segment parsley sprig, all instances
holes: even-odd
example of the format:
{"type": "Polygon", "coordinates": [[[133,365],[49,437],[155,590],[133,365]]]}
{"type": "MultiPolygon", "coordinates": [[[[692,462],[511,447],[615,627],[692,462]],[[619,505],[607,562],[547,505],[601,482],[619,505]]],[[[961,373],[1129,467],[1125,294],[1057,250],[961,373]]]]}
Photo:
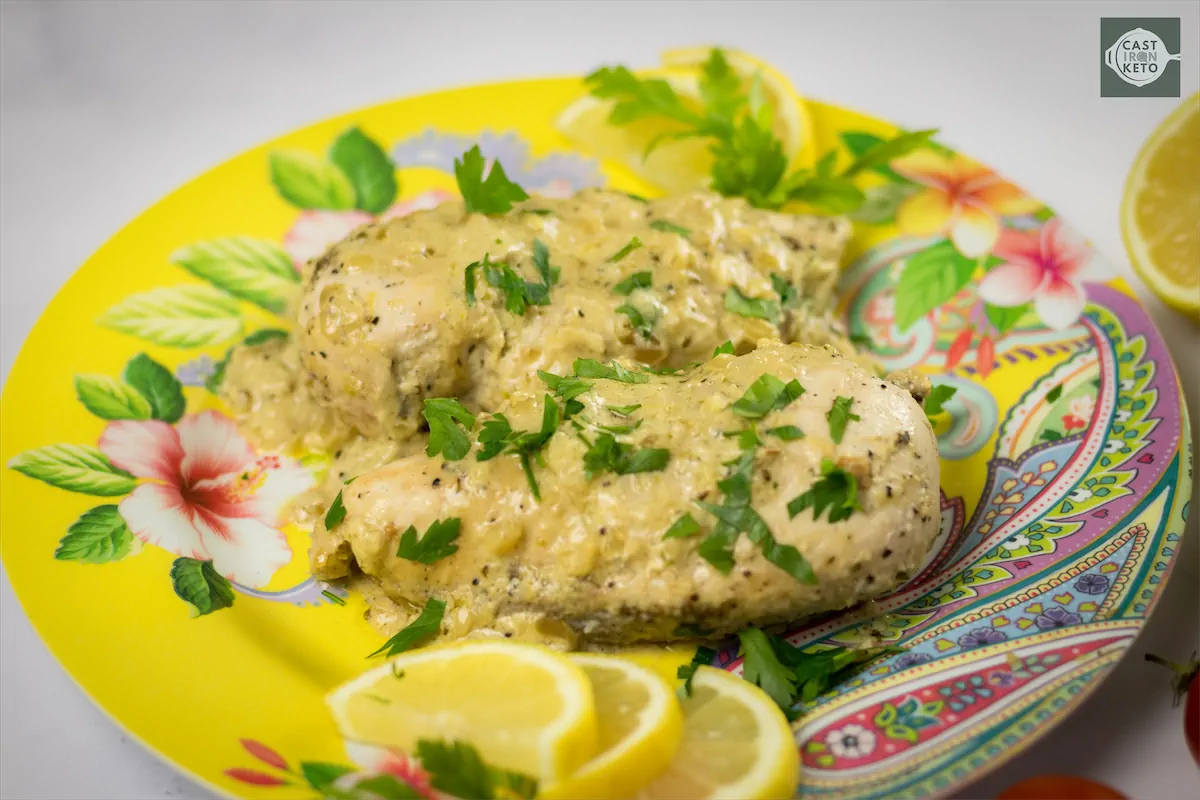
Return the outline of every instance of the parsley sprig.
{"type": "Polygon", "coordinates": [[[432,637],[439,631],[446,607],[446,602],[434,598],[429,598],[419,616],[367,657],[371,657],[383,653],[390,657],[406,651],[432,637]]]}
{"type": "Polygon", "coordinates": [[[781,310],[780,305],[776,300],[768,298],[756,298],[745,296],[738,287],[730,286],[724,297],[724,308],[728,311],[746,317],[763,319],[777,325],[781,318],[781,310]]]}
{"type": "Polygon", "coordinates": [[[670,128],[647,145],[647,154],[664,141],[697,138],[708,140],[713,158],[712,188],[723,195],[745,197],[752,205],[775,210],[789,202],[800,201],[836,214],[851,211],[865,203],[865,195],[852,181],[856,175],[926,145],[937,131],[925,130],[906,133],[878,142],[859,155],[839,173],[835,172],[836,152],[831,150],[812,169],[804,168],[788,173],[788,159],[773,128],[773,110],[766,100],[760,77],[755,76],[747,89],[720,49],[713,49],[703,67],[699,82],[700,106],[698,110],[679,96],[667,81],[659,78],[640,78],[622,66],[600,68],[585,78],[590,91],[595,97],[614,101],[608,122],[617,126],[652,118],[670,121],[670,128]]]}
{"type": "Polygon", "coordinates": [[[454,162],[455,177],[467,211],[489,214],[502,214],[508,212],[516,202],[526,200],[529,196],[522,187],[508,179],[500,162],[494,161],[485,179],[484,174],[486,160],[477,144],[454,162]]]}
{"type": "Polygon", "coordinates": [[[614,361],[607,365],[593,359],[579,358],[573,364],[574,377],[608,379],[631,384],[639,384],[646,383],[649,379],[647,375],[630,370],[619,363],[614,361]]]}
{"type": "Polygon", "coordinates": [[[815,521],[828,509],[828,522],[834,523],[848,519],[856,511],[863,510],[857,499],[858,484],[854,476],[836,466],[830,458],[824,458],[821,467],[821,477],[806,491],[789,502],[787,506],[789,517],[793,518],[807,508],[812,507],[815,521]]]}
{"type": "Polygon", "coordinates": [[[474,428],[476,418],[454,398],[430,398],[424,400],[422,413],[429,426],[429,437],[425,453],[431,457],[441,453],[447,461],[461,460],[470,451],[470,441],[467,434],[474,428]]]}
{"type": "Polygon", "coordinates": [[[663,470],[670,461],[670,452],[662,448],[636,448],[629,444],[618,441],[612,433],[602,432],[591,443],[584,439],[589,446],[584,456],[585,472],[589,480],[601,473],[610,472],[620,475],[659,471],[663,470]]]}
{"type": "Polygon", "coordinates": [[[418,539],[417,529],[411,524],[400,537],[397,553],[398,557],[428,565],[432,564],[457,552],[458,546],[453,543],[460,535],[461,521],[458,517],[445,520],[437,520],[432,523],[424,535],[418,539]]]}
{"type": "MultiPolygon", "coordinates": [[[[932,418],[942,413],[944,409],[944,404],[957,394],[957,388],[942,384],[933,387],[927,396],[924,403],[924,410],[927,417],[932,418]]],[[[1056,387],[1056,388],[1061,395],[1061,387],[1056,387]]]]}
{"type": "Polygon", "coordinates": [[[699,667],[711,665],[716,653],[712,648],[701,646],[696,650],[690,663],[677,668],[676,677],[684,681],[681,689],[685,695],[690,696],[692,692],[692,681],[699,667]]]}
{"type": "Polygon", "coordinates": [[[464,281],[467,306],[473,306],[476,302],[477,272],[481,272],[487,283],[501,292],[504,297],[506,310],[523,317],[528,306],[544,306],[550,304],[550,289],[559,282],[560,268],[550,265],[548,247],[539,239],[535,239],[533,246],[533,262],[541,278],[541,282],[527,281],[506,262],[493,262],[486,252],[480,261],[473,262],[465,268],[464,281]]]}
{"type": "Polygon", "coordinates": [[[429,773],[431,786],[446,794],[460,798],[477,798],[481,800],[494,800],[498,797],[514,796],[526,800],[533,798],[537,794],[538,782],[528,775],[494,768],[485,763],[476,749],[466,742],[460,741],[448,742],[422,739],[416,743],[416,754],[423,768],[429,773]]]}
{"type": "Polygon", "coordinates": [[[837,396],[826,416],[829,425],[831,437],[834,443],[841,444],[846,428],[850,421],[861,421],[860,417],[850,411],[855,399],[851,397],[837,396]]]}
{"type": "Polygon", "coordinates": [[[519,459],[534,498],[540,501],[540,489],[532,468],[533,461],[544,467],[540,452],[556,431],[561,419],[562,409],[548,393],[545,397],[541,430],[532,432],[514,431],[505,415],[497,413],[484,422],[479,437],[480,448],[475,458],[480,461],[487,461],[503,453],[516,455],[519,459]]]}
{"type": "Polygon", "coordinates": [[[774,375],[763,374],[750,385],[745,392],[731,407],[732,412],[747,419],[761,419],[772,411],[782,409],[805,393],[804,387],[795,378],[786,383],[774,375]]]}

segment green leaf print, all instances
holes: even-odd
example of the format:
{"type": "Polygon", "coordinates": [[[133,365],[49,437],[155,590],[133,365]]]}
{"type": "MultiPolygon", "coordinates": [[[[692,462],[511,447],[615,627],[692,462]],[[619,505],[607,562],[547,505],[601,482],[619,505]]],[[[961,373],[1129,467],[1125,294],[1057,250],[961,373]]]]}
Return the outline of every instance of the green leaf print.
{"type": "Polygon", "coordinates": [[[136,484],[134,476],[112,465],[104,454],[97,448],[85,445],[59,444],[30,450],[17,455],[8,462],[9,467],[27,476],[70,491],[100,496],[120,496],[132,491],[136,484]]]}
{"type": "Polygon", "coordinates": [[[182,417],[186,406],[181,384],[169,370],[143,353],[136,356],[128,362],[123,372],[124,381],[135,388],[148,403],[153,419],[174,423],[182,417]]]}
{"type": "Polygon", "coordinates": [[[284,312],[297,292],[300,277],[286,251],[271,241],[243,236],[232,236],[189,244],[172,254],[170,261],[236,297],[253,303],[269,311],[279,314],[284,312]]]}
{"type": "MultiPolygon", "coordinates": [[[[840,134],[843,143],[852,155],[857,158],[883,142],[882,137],[870,133],[859,131],[847,131],[840,134]]],[[[894,182],[906,184],[907,180],[893,170],[886,163],[881,165],[874,165],[870,167],[872,171],[884,176],[894,182]]]]}
{"type": "Polygon", "coordinates": [[[280,150],[269,154],[270,179],[282,198],[293,205],[303,209],[347,210],[355,207],[355,189],[347,175],[337,166],[307,152],[295,150],[280,150]]]}
{"type": "Polygon", "coordinates": [[[193,348],[217,344],[230,340],[241,332],[243,323],[237,301],[226,294],[211,287],[198,285],[182,285],[156,289],[131,296],[104,312],[96,321],[101,326],[163,346],[193,348]]]}
{"type": "Polygon", "coordinates": [[[914,254],[906,259],[896,290],[896,323],[900,331],[905,331],[921,318],[949,300],[969,283],[977,265],[976,261],[960,254],[949,240],[943,240],[920,252],[914,254]]]}
{"type": "Polygon", "coordinates": [[[354,188],[357,208],[375,214],[385,211],[393,202],[398,192],[394,164],[378,144],[355,127],[342,133],[330,148],[329,160],[344,173],[354,188]]]}
{"type": "Polygon", "coordinates": [[[914,190],[911,186],[900,184],[885,184],[871,187],[865,190],[865,201],[863,205],[848,214],[851,219],[869,224],[880,225],[892,222],[901,203],[913,194],[914,190]]]}
{"type": "Polygon", "coordinates": [[[1032,305],[1028,303],[1010,307],[998,306],[985,303],[984,307],[986,315],[989,321],[996,329],[999,334],[1005,333],[1013,328],[1031,309],[1032,305]]]}
{"type": "Polygon", "coordinates": [[[77,397],[87,410],[104,420],[143,420],[150,419],[152,415],[151,406],[136,388],[123,381],[103,375],[82,374],[76,376],[74,381],[77,397]]]}
{"type": "Polygon", "coordinates": [[[60,541],[54,555],[56,560],[72,560],[92,564],[98,564],[119,560],[131,552],[134,539],[116,505],[106,504],[89,510],[70,526],[66,534],[60,541]]]}
{"type": "Polygon", "coordinates": [[[199,615],[205,615],[220,609],[229,607],[233,604],[234,596],[230,582],[215,570],[211,561],[203,561],[188,557],[182,557],[175,560],[171,566],[170,573],[175,592],[181,598],[193,606],[199,615]]]}

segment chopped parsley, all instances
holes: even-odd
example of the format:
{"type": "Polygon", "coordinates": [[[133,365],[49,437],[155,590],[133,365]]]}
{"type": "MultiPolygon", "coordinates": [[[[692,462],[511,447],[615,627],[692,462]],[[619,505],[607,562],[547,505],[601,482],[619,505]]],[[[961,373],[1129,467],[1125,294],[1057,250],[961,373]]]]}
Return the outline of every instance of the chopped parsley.
{"type": "Polygon", "coordinates": [[[643,366],[643,371],[652,374],[664,376],[673,376],[682,374],[700,365],[700,362],[693,362],[674,368],[670,367],[659,367],[643,366]]]}
{"type": "Polygon", "coordinates": [[[738,635],[744,655],[743,666],[743,679],[762,688],[781,709],[788,710],[794,702],[796,691],[796,674],[781,662],[775,652],[771,640],[765,632],[755,627],[740,631],[738,635]]]}
{"type": "Polygon", "coordinates": [[[593,383],[571,376],[559,376],[538,369],[537,373],[539,377],[558,398],[564,401],[569,401],[589,391],[592,387],[593,383]]]}
{"type": "Polygon", "coordinates": [[[698,533],[701,529],[699,523],[694,519],[690,513],[685,512],[677,521],[670,526],[663,536],[664,539],[681,538],[688,538],[698,533]]]}
{"type": "Polygon", "coordinates": [[[454,398],[433,398],[424,400],[423,415],[429,426],[429,437],[425,453],[431,457],[441,453],[447,461],[461,460],[470,451],[470,441],[467,435],[475,425],[475,417],[454,398]]]}
{"type": "Polygon", "coordinates": [[[641,425],[643,421],[639,419],[632,420],[631,424],[621,425],[595,425],[598,430],[618,435],[628,434],[637,430],[641,425]]]}
{"type": "Polygon", "coordinates": [[[614,286],[613,292],[622,296],[627,296],[637,289],[649,288],[652,284],[652,273],[648,271],[642,271],[634,273],[614,286]]]}
{"type": "MultiPolygon", "coordinates": [[[[344,519],[346,515],[346,510],[343,503],[342,490],[339,490],[327,511],[324,520],[326,531],[331,530],[339,525],[344,519]]],[[[358,476],[345,481],[343,485],[348,487],[358,476]]]]}
{"type": "Polygon", "coordinates": [[[500,214],[508,212],[516,202],[528,199],[529,195],[518,185],[508,179],[500,162],[494,161],[485,180],[484,171],[487,162],[477,144],[454,162],[455,177],[467,211],[489,214],[500,214]]]}
{"type": "Polygon", "coordinates": [[[341,606],[346,606],[346,600],[342,597],[329,590],[322,590],[321,594],[332,603],[341,606]]]}
{"type": "Polygon", "coordinates": [[[700,666],[710,666],[717,653],[713,649],[702,646],[697,648],[690,663],[686,665],[681,665],[677,670],[676,677],[684,681],[682,690],[685,695],[690,696],[692,691],[692,681],[700,666]]]}
{"type": "Polygon", "coordinates": [[[804,431],[793,425],[785,425],[765,430],[766,434],[775,436],[786,441],[792,441],[805,438],[804,431]]]}
{"type": "Polygon", "coordinates": [[[650,339],[653,333],[653,327],[656,320],[656,316],[648,316],[636,307],[629,303],[625,303],[615,309],[617,313],[625,315],[629,320],[631,325],[638,334],[644,339],[650,339]]]}
{"type": "Polygon", "coordinates": [[[536,458],[541,465],[540,452],[556,431],[561,418],[561,410],[554,398],[547,394],[544,398],[544,407],[541,429],[536,432],[514,431],[506,417],[501,413],[494,414],[484,423],[479,436],[480,448],[476,457],[478,461],[485,461],[504,453],[516,455],[519,459],[534,498],[540,501],[540,490],[532,469],[532,461],[536,458]]]}
{"type": "Polygon", "coordinates": [[[778,324],[781,317],[781,310],[778,302],[768,298],[751,298],[746,296],[736,287],[731,286],[727,291],[724,297],[724,306],[726,310],[745,317],[764,319],[774,324],[778,324]]]}
{"type": "Polygon", "coordinates": [[[648,377],[644,374],[633,372],[615,361],[608,365],[603,364],[593,359],[578,358],[573,365],[574,377],[609,379],[632,384],[639,384],[648,382],[648,377]]]}
{"type": "Polygon", "coordinates": [[[641,404],[631,404],[619,406],[611,405],[607,406],[608,410],[620,416],[628,416],[640,408],[641,408],[641,404]]]}
{"type": "Polygon", "coordinates": [[[550,265],[548,247],[539,239],[535,238],[533,245],[533,262],[540,276],[548,294],[549,288],[559,282],[561,272],[560,268],[550,265]]]}
{"type": "Polygon", "coordinates": [[[850,421],[861,421],[861,418],[850,411],[854,398],[837,396],[830,410],[826,414],[829,425],[832,440],[837,444],[841,443],[847,426],[850,421]]]}
{"type": "Polygon", "coordinates": [[[649,223],[649,227],[657,231],[674,233],[687,238],[691,234],[689,229],[665,220],[655,220],[649,223]]]}
{"type": "Polygon", "coordinates": [[[740,533],[745,533],[760,549],[765,558],[801,583],[816,584],[816,579],[808,561],[794,546],[781,544],[776,540],[765,522],[751,506],[751,488],[755,451],[753,447],[744,449],[740,457],[734,462],[732,471],[716,484],[724,496],[720,504],[698,501],[698,505],[718,519],[712,533],[701,542],[697,552],[722,573],[728,574],[734,565],[733,548],[740,533]]]}
{"type": "Polygon", "coordinates": [[[628,243],[607,260],[611,263],[617,263],[636,250],[642,248],[643,244],[637,236],[633,236],[628,243]]]}
{"type": "Polygon", "coordinates": [[[856,510],[862,510],[857,499],[858,484],[854,477],[835,465],[831,459],[824,458],[821,467],[821,477],[806,491],[789,502],[787,506],[789,517],[793,518],[804,510],[811,507],[816,521],[828,508],[828,522],[834,523],[848,519],[856,510]]]}
{"type": "Polygon", "coordinates": [[[743,395],[731,405],[731,410],[739,416],[750,419],[761,419],[772,411],[782,409],[805,393],[803,386],[795,379],[785,383],[780,379],[770,374],[763,374],[753,382],[743,395]]]}
{"type": "Polygon", "coordinates": [[[476,270],[481,271],[485,280],[503,294],[507,311],[523,317],[528,306],[544,306],[550,303],[550,288],[558,282],[560,269],[550,265],[548,250],[540,240],[534,239],[533,261],[542,279],[541,283],[527,281],[506,262],[493,262],[486,252],[481,260],[470,264],[466,267],[464,280],[467,305],[472,306],[476,301],[476,270]]]}
{"type": "Polygon", "coordinates": [[[458,518],[450,518],[444,521],[437,520],[431,524],[424,536],[418,539],[417,529],[411,525],[401,535],[397,552],[398,557],[428,565],[454,554],[458,550],[458,546],[452,543],[459,537],[462,521],[458,518]]]}
{"type": "MultiPolygon", "coordinates": [[[[924,410],[927,417],[931,418],[936,416],[943,412],[945,403],[949,401],[957,392],[957,388],[946,385],[936,385],[931,390],[924,402],[924,410]]],[[[1055,388],[1061,395],[1061,385],[1055,388]]],[[[1050,399],[1048,394],[1047,398],[1050,399]]]]}
{"type": "Polygon", "coordinates": [[[713,354],[713,358],[723,354],[734,354],[734,347],[731,341],[727,340],[716,348],[713,354]]]}
{"type": "Polygon", "coordinates": [[[494,800],[498,797],[514,797],[529,800],[537,794],[538,782],[532,777],[519,773],[497,769],[487,765],[473,746],[461,741],[447,742],[422,739],[416,743],[416,754],[424,770],[429,773],[431,786],[443,793],[457,798],[474,798],[480,800],[494,800]]]}
{"type": "Polygon", "coordinates": [[[542,216],[548,216],[554,214],[553,210],[541,208],[520,208],[521,213],[527,213],[542,216]]]}
{"type": "Polygon", "coordinates": [[[799,297],[796,287],[788,280],[779,274],[772,273],[770,277],[773,288],[780,297],[780,302],[783,307],[796,307],[799,297]]]}
{"type": "Polygon", "coordinates": [[[621,475],[658,471],[664,470],[671,456],[668,450],[659,448],[637,448],[619,441],[610,433],[601,433],[591,442],[584,456],[585,472],[589,480],[599,474],[609,471],[621,475]]]}
{"type": "Polygon", "coordinates": [[[723,435],[728,438],[737,438],[739,448],[743,450],[749,450],[763,444],[757,434],[756,427],[752,424],[744,429],[733,431],[727,431],[723,435]]]}
{"type": "Polygon", "coordinates": [[[440,628],[446,606],[446,602],[433,598],[429,598],[419,616],[402,630],[392,637],[368,657],[384,653],[389,657],[406,651],[436,634],[440,628]]]}

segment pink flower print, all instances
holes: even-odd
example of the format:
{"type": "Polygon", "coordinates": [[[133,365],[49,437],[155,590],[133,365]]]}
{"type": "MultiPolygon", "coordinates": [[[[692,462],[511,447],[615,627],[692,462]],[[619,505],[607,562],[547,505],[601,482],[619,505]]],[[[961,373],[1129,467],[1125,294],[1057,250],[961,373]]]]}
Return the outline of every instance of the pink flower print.
{"type": "Polygon", "coordinates": [[[982,299],[995,306],[1014,306],[1033,302],[1039,316],[1045,325],[1060,331],[1076,322],[1085,304],[1084,280],[1104,277],[1101,273],[1106,267],[1088,246],[1066,228],[1057,217],[1039,228],[1027,231],[1003,230],[992,253],[1006,262],[995,266],[981,281],[978,291],[982,299]]]}
{"type": "Polygon", "coordinates": [[[230,420],[213,411],[186,416],[174,427],[162,421],[118,421],[108,424],[98,445],[113,464],[145,480],[118,506],[122,516],[136,537],[177,555],[212,561],[217,572],[233,581],[253,587],[265,586],[277,570],[291,561],[292,551],[278,525],[282,505],[313,483],[309,473],[289,459],[271,455],[258,457],[230,420]]]}
{"type": "Polygon", "coordinates": [[[362,211],[337,211],[314,210],[303,212],[283,237],[283,247],[291,256],[298,269],[310,260],[321,257],[328,247],[346,236],[357,227],[374,221],[374,216],[362,211]]]}
{"type": "Polygon", "coordinates": [[[438,189],[433,189],[416,196],[410,200],[394,204],[380,215],[379,221],[385,221],[406,216],[415,212],[425,210],[430,210],[453,198],[452,194],[446,191],[438,189]]]}

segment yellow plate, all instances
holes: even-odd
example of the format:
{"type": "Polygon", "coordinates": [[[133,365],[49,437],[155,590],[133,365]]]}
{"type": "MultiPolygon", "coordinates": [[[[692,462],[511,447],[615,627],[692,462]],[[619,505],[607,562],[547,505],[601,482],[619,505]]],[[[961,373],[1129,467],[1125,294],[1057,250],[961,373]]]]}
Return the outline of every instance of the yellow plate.
{"type": "MultiPolygon", "coordinates": [[[[573,151],[551,123],[582,91],[576,78],[471,87],[389,103],[318,123],[248,151],[178,189],[124,228],[87,261],[50,305],[26,342],[7,381],[0,413],[0,546],[8,574],[28,616],[61,664],[122,727],[179,768],[223,793],[255,798],[318,796],[382,770],[421,782],[420,773],[399,753],[344,747],[322,701],[328,690],[362,671],[380,640],[363,619],[364,604],[307,578],[305,531],[275,528],[277,504],[310,480],[304,463],[252,453],[231,427],[203,382],[230,345],[250,333],[285,324],[272,312],[296,285],[291,264],[375,213],[394,214],[437,202],[453,192],[452,159],[476,141],[527,189],[560,193],[600,183],[647,195],[656,190],[622,168],[573,151]],[[325,160],[331,142],[355,125],[397,161],[400,193],[356,187],[325,160]]],[[[944,543],[906,590],[878,606],[889,614],[871,622],[851,615],[799,630],[797,638],[842,643],[877,634],[907,649],[809,710],[797,732],[807,791],[871,794],[948,792],[1014,753],[1079,701],[1136,634],[1162,586],[1189,491],[1186,415],[1162,340],[1123,285],[1103,282],[1103,265],[1051,212],[973,161],[933,149],[862,176],[872,196],[852,246],[844,312],[890,366],[918,365],[960,388],[938,425],[945,460],[944,543]],[[994,692],[968,703],[938,688],[975,675],[994,692]]],[[[835,146],[859,150],[895,127],[833,106],[810,102],[816,153],[835,146]]],[[[718,663],[737,668],[728,651],[718,663]]]]}

